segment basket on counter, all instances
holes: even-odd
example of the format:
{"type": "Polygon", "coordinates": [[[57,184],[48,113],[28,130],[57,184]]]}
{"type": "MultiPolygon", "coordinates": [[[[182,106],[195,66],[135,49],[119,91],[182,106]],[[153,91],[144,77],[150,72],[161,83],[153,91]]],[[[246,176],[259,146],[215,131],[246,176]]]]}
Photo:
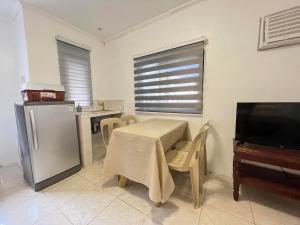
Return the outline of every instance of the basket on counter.
{"type": "Polygon", "coordinates": [[[45,90],[23,90],[22,93],[23,99],[25,102],[29,102],[46,101],[64,101],[64,98],[65,92],[61,91],[45,90]]]}
{"type": "Polygon", "coordinates": [[[23,90],[21,91],[23,99],[26,102],[49,101],[64,101],[65,95],[64,87],[60,85],[36,84],[28,83],[27,83],[23,85],[23,90]]]}

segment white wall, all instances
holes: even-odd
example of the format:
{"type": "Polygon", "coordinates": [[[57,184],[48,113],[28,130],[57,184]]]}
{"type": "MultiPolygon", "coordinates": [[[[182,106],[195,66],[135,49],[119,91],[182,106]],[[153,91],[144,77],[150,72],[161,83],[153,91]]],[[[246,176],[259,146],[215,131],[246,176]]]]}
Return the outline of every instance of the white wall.
{"type": "Polygon", "coordinates": [[[1,104],[0,117],[0,166],[8,165],[14,162],[18,162],[19,160],[17,148],[18,148],[16,122],[15,123],[14,104],[15,102],[19,101],[19,97],[18,90],[19,80],[17,74],[16,57],[15,53],[14,36],[14,32],[12,28],[12,23],[10,20],[2,18],[0,14],[0,76],[1,80],[0,85],[0,100],[1,104]]]}
{"type": "Polygon", "coordinates": [[[36,10],[25,4],[23,5],[25,29],[27,42],[30,77],[30,82],[54,84],[60,84],[60,78],[57,47],[55,38],[57,35],[89,47],[91,48],[91,70],[93,89],[93,96],[95,100],[101,97],[105,94],[107,85],[102,82],[105,78],[106,74],[102,72],[104,59],[104,47],[103,42],[82,31],[46,14],[36,10]]]}
{"type": "Polygon", "coordinates": [[[16,15],[12,18],[12,22],[14,34],[14,41],[16,50],[16,54],[17,72],[19,78],[20,88],[22,83],[31,81],[30,80],[29,73],[29,67],[27,50],[27,46],[25,33],[24,20],[23,11],[22,7],[20,3],[16,1],[15,3],[16,7],[16,15]]]}
{"type": "MultiPolygon", "coordinates": [[[[133,57],[137,55],[196,38],[205,35],[209,42],[206,48],[205,61],[204,88],[204,119],[197,117],[179,116],[178,118],[189,120],[193,136],[199,130],[203,121],[212,120],[212,127],[208,140],[208,160],[210,170],[219,174],[232,175],[232,139],[234,135],[236,101],[299,101],[300,97],[299,85],[300,81],[300,45],[275,49],[262,52],[257,52],[259,17],[276,11],[299,5],[299,0],[251,0],[203,0],[191,6],[153,23],[107,43],[106,48],[107,55],[105,79],[108,79],[111,88],[109,94],[110,98],[125,100],[125,110],[134,113],[134,107],[133,57]]],[[[138,115],[141,120],[152,116],[146,115],[138,115]]]]}

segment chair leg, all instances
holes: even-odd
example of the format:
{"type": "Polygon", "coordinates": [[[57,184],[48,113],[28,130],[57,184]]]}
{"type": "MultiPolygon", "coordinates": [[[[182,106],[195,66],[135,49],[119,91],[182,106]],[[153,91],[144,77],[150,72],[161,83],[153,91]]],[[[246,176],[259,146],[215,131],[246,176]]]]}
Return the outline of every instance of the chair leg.
{"type": "Polygon", "coordinates": [[[206,177],[208,173],[207,168],[207,158],[206,149],[206,145],[204,148],[204,161],[203,159],[204,163],[204,173],[206,177]]]}
{"type": "Polygon", "coordinates": [[[121,188],[125,188],[127,179],[126,177],[119,175],[119,179],[118,183],[121,188]]]}
{"type": "Polygon", "coordinates": [[[190,168],[190,173],[192,186],[193,198],[194,204],[194,208],[196,209],[200,207],[200,185],[199,168],[198,166],[194,166],[190,168]]]}
{"type": "Polygon", "coordinates": [[[161,208],[161,202],[157,202],[159,203],[155,203],[155,207],[159,208],[160,206],[161,208]]]}

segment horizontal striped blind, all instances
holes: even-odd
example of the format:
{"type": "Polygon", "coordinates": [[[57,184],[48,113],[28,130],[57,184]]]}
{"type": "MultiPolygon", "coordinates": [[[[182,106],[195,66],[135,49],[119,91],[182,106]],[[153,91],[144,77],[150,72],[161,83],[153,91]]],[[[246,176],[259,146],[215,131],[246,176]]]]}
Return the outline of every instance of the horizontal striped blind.
{"type": "Polygon", "coordinates": [[[204,42],[198,42],[196,43],[164,51],[141,57],[134,59],[134,65],[135,107],[136,111],[160,112],[173,113],[181,113],[198,114],[202,113],[202,90],[203,70],[204,48],[204,42]]]}
{"type": "Polygon", "coordinates": [[[88,50],[74,46],[70,44],[57,40],[58,51],[61,81],[65,88],[66,93],[65,100],[70,101],[75,101],[77,105],[84,106],[88,106],[92,105],[92,87],[91,82],[90,59],[90,53],[88,50]]]}

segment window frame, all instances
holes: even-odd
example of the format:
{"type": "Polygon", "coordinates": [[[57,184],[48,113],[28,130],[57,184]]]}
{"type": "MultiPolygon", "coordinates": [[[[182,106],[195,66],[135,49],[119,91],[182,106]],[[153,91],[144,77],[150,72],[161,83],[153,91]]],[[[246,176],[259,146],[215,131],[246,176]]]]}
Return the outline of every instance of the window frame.
{"type": "MultiPolygon", "coordinates": [[[[136,71],[135,64],[138,62],[134,61],[138,58],[146,57],[157,54],[161,54],[165,52],[171,51],[176,49],[180,49],[186,46],[202,43],[202,60],[198,68],[202,71],[199,74],[201,80],[198,83],[200,87],[199,95],[201,95],[201,97],[199,98],[201,107],[200,112],[186,112],[174,111],[174,112],[159,110],[148,110],[150,111],[144,110],[138,110],[136,105],[137,103],[136,82],[134,78],[134,102],[135,112],[139,114],[159,114],[157,113],[164,115],[177,115],[182,116],[186,115],[190,116],[201,117],[203,116],[204,108],[204,78],[205,56],[205,47],[207,44],[207,37],[203,37],[199,38],[184,42],[171,46],[162,48],[157,50],[142,54],[136,55],[133,58],[133,70],[136,71]]],[[[165,79],[169,81],[173,81],[170,79],[165,79]]],[[[152,108],[160,108],[156,106],[155,106],[152,108]]],[[[134,73],[134,77],[138,76],[134,73]]],[[[176,88],[174,88],[175,93],[176,92],[176,88]]],[[[180,102],[176,103],[174,104],[180,104],[180,102]]],[[[161,87],[157,89],[161,90],[161,87]]],[[[197,109],[196,107],[192,109],[197,109]]],[[[168,65],[168,62],[165,64],[168,65]]],[[[180,59],[180,57],[177,58],[180,59]]],[[[188,75],[188,73],[185,74],[188,75]]]]}

